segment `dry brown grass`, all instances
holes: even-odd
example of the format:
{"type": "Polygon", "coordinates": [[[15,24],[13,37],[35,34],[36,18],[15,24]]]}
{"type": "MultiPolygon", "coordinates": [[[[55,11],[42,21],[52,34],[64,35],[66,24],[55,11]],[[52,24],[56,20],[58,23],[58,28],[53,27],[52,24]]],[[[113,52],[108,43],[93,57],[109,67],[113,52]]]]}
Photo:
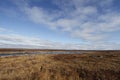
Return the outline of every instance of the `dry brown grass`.
{"type": "Polygon", "coordinates": [[[113,52],[92,52],[85,54],[45,54],[26,56],[7,57],[0,57],[0,80],[120,80],[120,53],[119,51],[113,52]]]}

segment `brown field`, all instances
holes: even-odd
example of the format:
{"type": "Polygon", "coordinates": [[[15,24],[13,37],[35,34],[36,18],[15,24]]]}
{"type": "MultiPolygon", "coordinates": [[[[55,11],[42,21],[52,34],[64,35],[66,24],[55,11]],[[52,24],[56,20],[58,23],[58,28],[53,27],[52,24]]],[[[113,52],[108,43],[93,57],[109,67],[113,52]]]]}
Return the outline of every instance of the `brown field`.
{"type": "Polygon", "coordinates": [[[0,57],[0,80],[120,80],[120,51],[92,51],[91,52],[82,54],[44,54],[34,55],[22,56],[4,57],[0,57]]]}

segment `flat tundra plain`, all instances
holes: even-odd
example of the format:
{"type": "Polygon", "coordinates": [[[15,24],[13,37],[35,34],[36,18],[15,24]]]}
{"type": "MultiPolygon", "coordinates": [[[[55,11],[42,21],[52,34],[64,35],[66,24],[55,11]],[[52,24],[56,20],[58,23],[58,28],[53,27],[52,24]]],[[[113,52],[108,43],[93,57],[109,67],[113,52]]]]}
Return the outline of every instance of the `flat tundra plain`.
{"type": "Polygon", "coordinates": [[[1,49],[0,52],[0,54],[7,54],[5,53],[13,54],[19,52],[29,53],[32,52],[39,52],[41,51],[50,53],[54,52],[54,54],[39,54],[33,55],[15,56],[8,56],[0,57],[0,80],[120,80],[120,51],[108,51],[110,50],[104,51],[80,51],[72,50],[68,51],[69,53],[65,54],[67,51],[61,50],[30,50],[24,49],[25,50],[17,49],[12,50],[10,49],[1,49]],[[59,55],[57,52],[60,52],[59,55]],[[56,55],[55,52],[55,51],[56,51],[56,55]],[[61,52],[65,52],[63,53],[61,52]],[[70,53],[71,52],[71,55],[70,53]]]}

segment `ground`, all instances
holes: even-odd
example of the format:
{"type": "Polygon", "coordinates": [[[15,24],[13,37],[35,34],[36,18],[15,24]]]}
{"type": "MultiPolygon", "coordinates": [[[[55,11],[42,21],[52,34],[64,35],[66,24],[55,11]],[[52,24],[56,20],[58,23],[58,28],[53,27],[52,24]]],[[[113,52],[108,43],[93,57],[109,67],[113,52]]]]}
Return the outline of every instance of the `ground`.
{"type": "Polygon", "coordinates": [[[18,56],[4,57],[0,57],[0,80],[119,80],[120,78],[120,51],[91,51],[91,52],[80,54],[44,54],[32,55],[18,56]]]}

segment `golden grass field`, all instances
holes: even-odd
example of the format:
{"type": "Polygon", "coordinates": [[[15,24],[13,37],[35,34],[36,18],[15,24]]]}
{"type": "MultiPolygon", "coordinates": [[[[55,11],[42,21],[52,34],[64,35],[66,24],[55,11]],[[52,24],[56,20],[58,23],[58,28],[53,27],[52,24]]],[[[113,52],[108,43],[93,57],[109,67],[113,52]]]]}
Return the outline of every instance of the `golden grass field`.
{"type": "Polygon", "coordinates": [[[99,52],[93,52],[82,54],[47,54],[31,55],[23,56],[5,57],[0,57],[0,80],[120,80],[120,51],[101,51],[103,52],[97,51],[99,52]]]}

